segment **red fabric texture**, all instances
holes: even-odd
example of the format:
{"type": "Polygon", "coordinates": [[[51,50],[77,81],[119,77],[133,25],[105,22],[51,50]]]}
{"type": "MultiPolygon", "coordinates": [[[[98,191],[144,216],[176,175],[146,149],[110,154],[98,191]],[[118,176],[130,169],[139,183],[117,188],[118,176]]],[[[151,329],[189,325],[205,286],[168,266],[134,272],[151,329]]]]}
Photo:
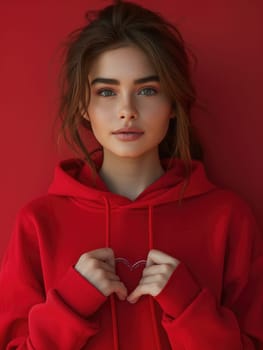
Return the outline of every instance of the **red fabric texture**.
{"type": "MultiPolygon", "coordinates": [[[[191,177],[186,189],[182,192],[184,168],[181,160],[173,160],[169,169],[169,161],[163,161],[163,166],[166,170],[165,174],[143,191],[134,201],[110,192],[98,176],[94,177],[85,163],[78,159],[70,159],[60,163],[55,170],[55,175],[47,195],[27,203],[18,213],[12,236],[4,258],[0,274],[0,349],[74,350],[81,349],[92,349],[96,350],[117,349],[112,337],[117,334],[119,348],[127,350],[157,349],[155,329],[157,329],[161,349],[218,350],[241,350],[263,349],[263,243],[252,214],[244,202],[232,192],[217,188],[207,180],[202,164],[193,160],[191,177]],[[116,265],[117,272],[130,291],[138,284],[150,246],[177,258],[181,262],[160,294],[153,299],[155,320],[154,324],[150,296],[142,296],[136,304],[120,301],[115,295],[113,304],[73,268],[82,253],[108,245],[112,248],[118,261],[116,265]],[[113,311],[117,322],[112,322],[113,311]],[[183,192],[184,198],[179,201],[183,192]]],[[[102,161],[99,156],[96,161],[98,169],[102,161]]]]}

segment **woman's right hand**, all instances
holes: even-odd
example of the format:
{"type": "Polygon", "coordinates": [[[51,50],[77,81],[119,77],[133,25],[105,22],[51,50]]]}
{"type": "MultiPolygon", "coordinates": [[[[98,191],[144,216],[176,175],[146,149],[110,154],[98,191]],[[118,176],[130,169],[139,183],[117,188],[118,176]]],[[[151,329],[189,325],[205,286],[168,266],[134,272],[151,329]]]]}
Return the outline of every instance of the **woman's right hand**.
{"type": "Polygon", "coordinates": [[[115,272],[115,264],[114,253],[111,248],[101,248],[82,254],[79,259],[76,265],[75,264],[75,269],[86,279],[100,291],[103,295],[108,296],[113,293],[116,293],[120,300],[125,300],[127,296],[127,289],[115,272]]]}

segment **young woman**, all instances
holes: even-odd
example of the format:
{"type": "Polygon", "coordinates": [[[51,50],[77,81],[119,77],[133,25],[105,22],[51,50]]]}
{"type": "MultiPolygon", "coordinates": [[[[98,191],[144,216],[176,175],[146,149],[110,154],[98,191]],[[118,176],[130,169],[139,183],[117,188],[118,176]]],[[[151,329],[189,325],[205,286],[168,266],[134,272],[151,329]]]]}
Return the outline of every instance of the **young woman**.
{"type": "Polygon", "coordinates": [[[20,210],[0,274],[0,349],[68,350],[87,349],[135,349],[242,350],[263,349],[263,245],[259,232],[249,209],[234,193],[217,188],[207,180],[201,161],[197,160],[198,149],[191,135],[190,112],[195,100],[195,93],[191,82],[189,62],[183,40],[176,29],[157,14],[131,3],[120,2],[97,12],[85,27],[73,33],[68,43],[63,72],[64,81],[61,100],[62,130],[66,138],[82,151],[83,157],[62,161],[56,169],[54,179],[46,196],[33,200],[20,210]],[[85,146],[92,133],[101,147],[93,153],[85,146]]]}

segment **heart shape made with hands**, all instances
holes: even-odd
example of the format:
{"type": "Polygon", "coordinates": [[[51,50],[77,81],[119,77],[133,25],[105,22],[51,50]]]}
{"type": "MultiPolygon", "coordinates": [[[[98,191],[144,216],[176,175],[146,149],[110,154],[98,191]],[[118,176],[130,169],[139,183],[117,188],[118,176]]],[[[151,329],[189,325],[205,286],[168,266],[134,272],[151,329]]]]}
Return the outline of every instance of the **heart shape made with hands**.
{"type": "Polygon", "coordinates": [[[137,261],[134,264],[130,263],[128,259],[120,257],[116,258],[115,257],[116,272],[120,279],[125,285],[128,290],[129,293],[133,291],[138,285],[142,276],[143,269],[145,268],[146,264],[146,260],[142,259],[137,261]]]}

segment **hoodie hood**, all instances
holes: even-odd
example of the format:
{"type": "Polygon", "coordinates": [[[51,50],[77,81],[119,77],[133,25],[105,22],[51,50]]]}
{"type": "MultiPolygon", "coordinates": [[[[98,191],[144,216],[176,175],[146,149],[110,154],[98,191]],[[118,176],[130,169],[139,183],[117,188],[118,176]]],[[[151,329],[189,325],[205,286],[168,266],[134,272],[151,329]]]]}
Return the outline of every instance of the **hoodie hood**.
{"type": "Polygon", "coordinates": [[[93,160],[97,170],[94,174],[87,163],[80,159],[70,159],[61,161],[56,167],[53,180],[47,193],[56,195],[69,197],[80,204],[95,207],[105,207],[105,200],[109,203],[112,209],[118,207],[124,206],[140,208],[140,207],[155,206],[191,197],[202,195],[215,189],[215,185],[209,182],[206,176],[203,165],[200,161],[193,160],[191,173],[189,179],[186,184],[184,163],[178,159],[166,159],[162,160],[162,165],[166,172],[158,179],[151,184],[134,200],[110,192],[105,183],[103,182],[98,173],[102,163],[102,154],[97,155],[93,160]]]}

